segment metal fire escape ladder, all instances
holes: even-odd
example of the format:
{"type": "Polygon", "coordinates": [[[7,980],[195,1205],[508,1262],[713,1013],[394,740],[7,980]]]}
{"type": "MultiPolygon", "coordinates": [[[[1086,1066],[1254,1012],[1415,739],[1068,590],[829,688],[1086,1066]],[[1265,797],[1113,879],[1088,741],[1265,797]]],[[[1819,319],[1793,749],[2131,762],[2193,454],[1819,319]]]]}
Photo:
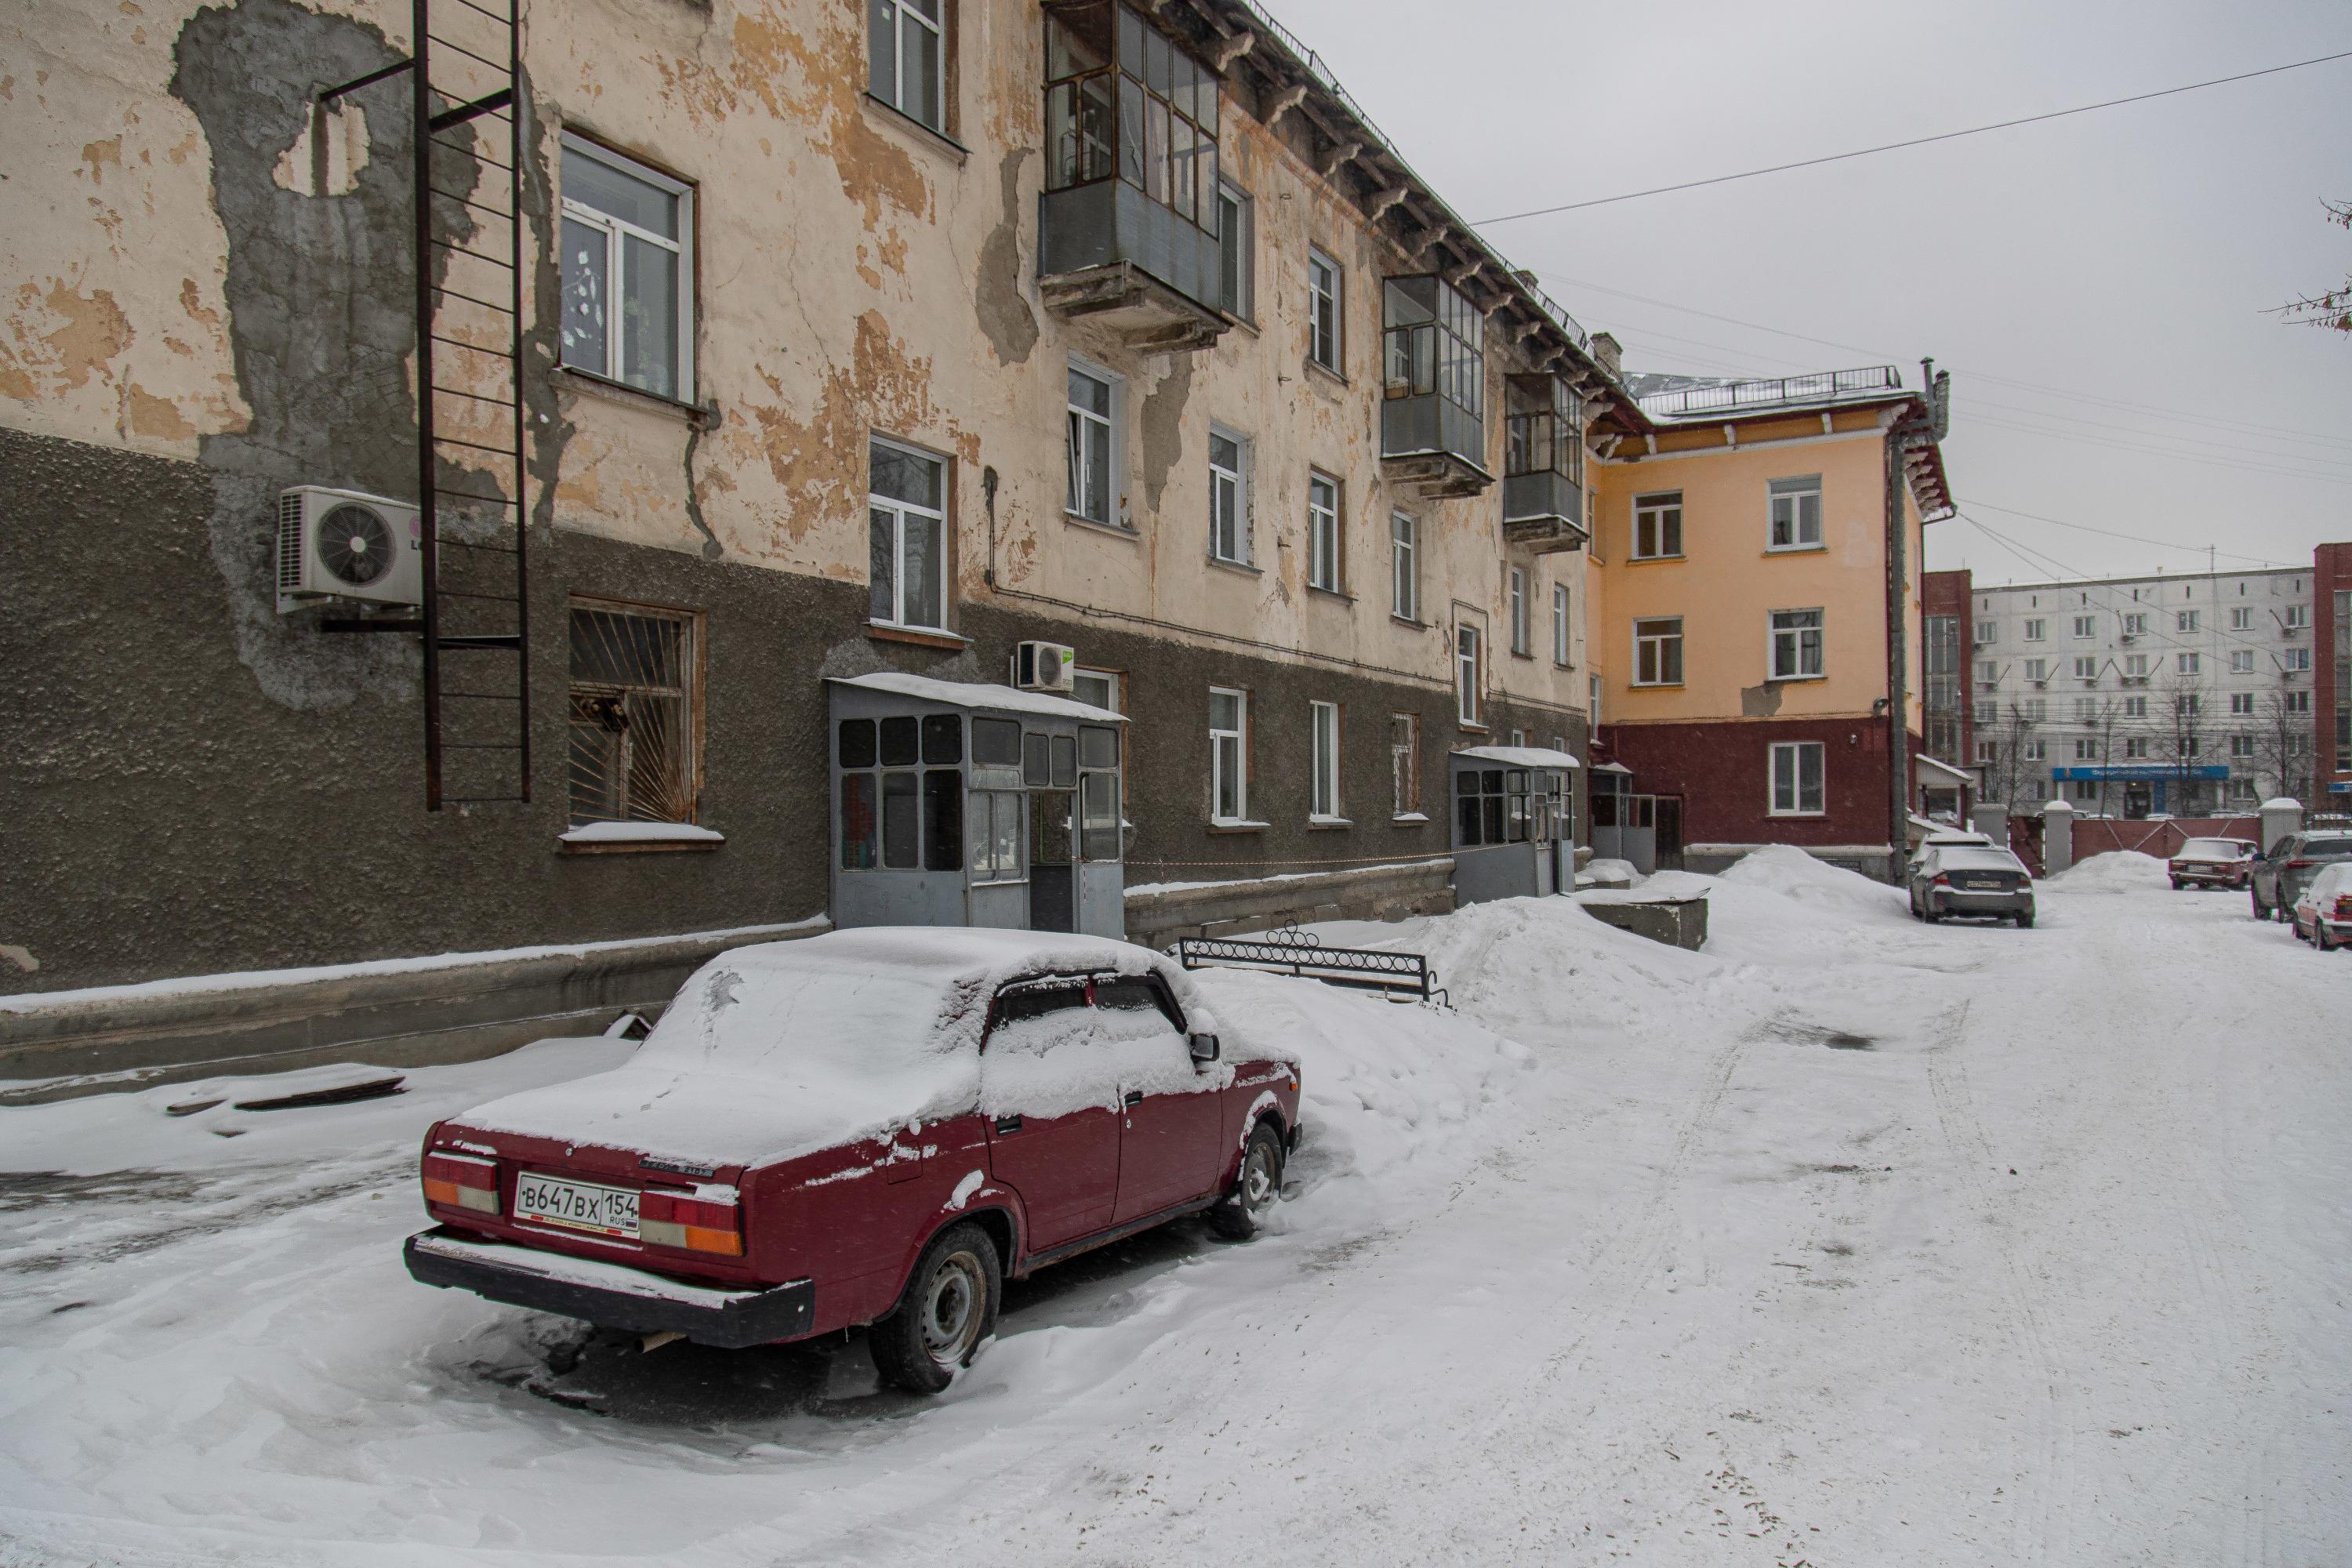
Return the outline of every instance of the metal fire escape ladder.
{"type": "Polygon", "coordinates": [[[406,71],[411,90],[422,616],[415,619],[327,620],[322,630],[421,632],[427,808],[530,799],[522,333],[523,244],[519,0],[413,0],[414,56],[318,93],[318,105],[406,71]]]}
{"type": "Polygon", "coordinates": [[[414,0],[413,113],[420,497],[427,807],[530,799],[522,332],[523,237],[519,0],[414,0]]]}

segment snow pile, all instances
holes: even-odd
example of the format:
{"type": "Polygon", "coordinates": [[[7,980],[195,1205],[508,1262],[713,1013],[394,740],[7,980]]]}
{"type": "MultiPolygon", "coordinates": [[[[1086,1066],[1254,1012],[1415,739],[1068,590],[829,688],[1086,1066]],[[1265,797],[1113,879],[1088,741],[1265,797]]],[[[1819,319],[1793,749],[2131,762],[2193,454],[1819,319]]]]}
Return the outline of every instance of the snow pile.
{"type": "Polygon", "coordinates": [[[1901,891],[1848,869],[1831,865],[1793,846],[1763,846],[1747,854],[1717,879],[1724,885],[1768,891],[1840,918],[1904,917],[1906,901],[1901,891]]]}
{"type": "Polygon", "coordinates": [[[1429,958],[1454,1005],[1494,1029],[1516,1036],[1551,1037],[1564,1031],[1619,1032],[1644,1028],[1684,1005],[1693,984],[1717,972],[1713,959],[1664,945],[1601,923],[1567,899],[1530,898],[1475,904],[1430,924],[1425,933],[1429,958]]]}
{"type": "Polygon", "coordinates": [[[2166,862],[2137,850],[2117,850],[2096,854],[2046,879],[2049,886],[2074,893],[2114,895],[2169,889],[2169,874],[2166,862]]]}

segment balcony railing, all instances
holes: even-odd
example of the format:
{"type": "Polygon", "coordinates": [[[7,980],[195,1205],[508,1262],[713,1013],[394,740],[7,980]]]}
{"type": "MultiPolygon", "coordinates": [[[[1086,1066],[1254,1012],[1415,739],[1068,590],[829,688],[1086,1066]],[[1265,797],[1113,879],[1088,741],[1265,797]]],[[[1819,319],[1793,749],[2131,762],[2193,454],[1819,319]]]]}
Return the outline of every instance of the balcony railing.
{"type": "Polygon", "coordinates": [[[1655,393],[1639,398],[1640,406],[1654,417],[1669,419],[1711,414],[1748,411],[1780,406],[1805,406],[1874,396],[1902,390],[1900,373],[1895,366],[1886,365],[1780,378],[1711,384],[1655,393]]]}

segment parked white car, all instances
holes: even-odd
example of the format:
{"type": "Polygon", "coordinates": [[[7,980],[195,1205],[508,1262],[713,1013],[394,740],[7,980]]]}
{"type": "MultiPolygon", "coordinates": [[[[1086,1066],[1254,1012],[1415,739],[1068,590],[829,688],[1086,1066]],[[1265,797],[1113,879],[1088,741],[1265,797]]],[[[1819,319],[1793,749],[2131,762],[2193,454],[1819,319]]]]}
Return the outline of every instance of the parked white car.
{"type": "Polygon", "coordinates": [[[2324,867],[2297,899],[2291,910],[2291,920],[2297,937],[2312,942],[2320,952],[2328,952],[2352,942],[2352,862],[2338,862],[2324,867]]]}

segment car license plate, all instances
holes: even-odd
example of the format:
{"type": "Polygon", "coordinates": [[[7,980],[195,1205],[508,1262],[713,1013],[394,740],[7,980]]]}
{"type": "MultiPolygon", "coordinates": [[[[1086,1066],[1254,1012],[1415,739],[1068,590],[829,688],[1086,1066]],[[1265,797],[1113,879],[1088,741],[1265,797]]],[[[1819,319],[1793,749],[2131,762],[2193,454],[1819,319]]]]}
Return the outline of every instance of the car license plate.
{"type": "Polygon", "coordinates": [[[1999,879],[1971,879],[1964,884],[1969,889],[1993,891],[2006,890],[2004,885],[1999,879]]]}
{"type": "Polygon", "coordinates": [[[639,1192],[524,1173],[518,1177],[515,1204],[517,1218],[564,1228],[634,1239],[639,1236],[639,1192]]]}

